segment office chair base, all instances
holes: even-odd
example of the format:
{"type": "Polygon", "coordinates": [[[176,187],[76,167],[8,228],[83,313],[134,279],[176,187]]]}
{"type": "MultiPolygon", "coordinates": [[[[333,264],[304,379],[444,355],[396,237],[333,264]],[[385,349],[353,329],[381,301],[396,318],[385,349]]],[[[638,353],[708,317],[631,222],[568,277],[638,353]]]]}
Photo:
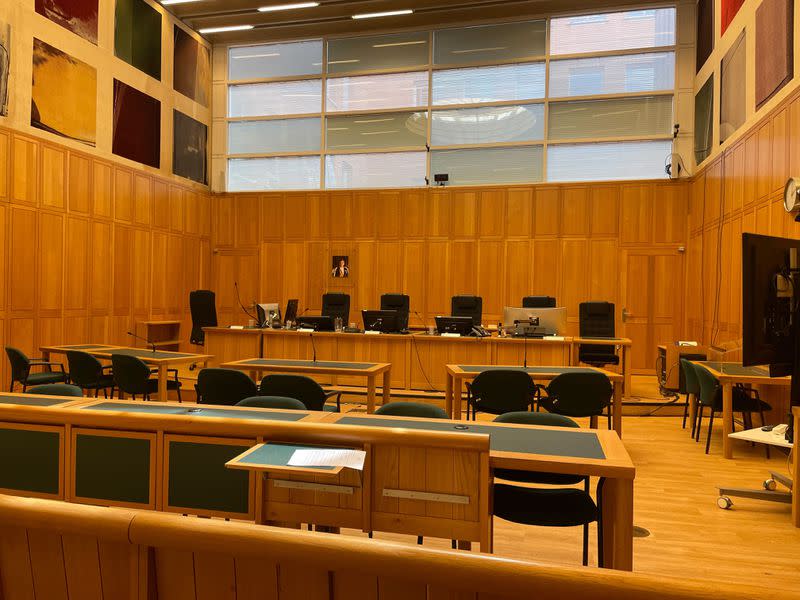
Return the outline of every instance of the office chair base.
{"type": "Polygon", "coordinates": [[[793,481],[780,473],[770,472],[770,479],[765,480],[762,485],[763,489],[759,490],[740,488],[719,488],[719,496],[717,500],[718,507],[725,510],[730,509],[733,505],[731,497],[745,498],[773,502],[790,504],[792,500],[793,481]],[[789,491],[777,491],[777,484],[779,483],[786,487],[789,491]]]}

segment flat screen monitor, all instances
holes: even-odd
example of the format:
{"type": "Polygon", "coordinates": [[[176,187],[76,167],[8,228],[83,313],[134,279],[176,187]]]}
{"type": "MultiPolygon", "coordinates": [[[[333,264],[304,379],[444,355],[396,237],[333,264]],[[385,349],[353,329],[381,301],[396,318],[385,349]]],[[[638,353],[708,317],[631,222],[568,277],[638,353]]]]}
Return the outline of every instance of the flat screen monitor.
{"type": "Polygon", "coordinates": [[[293,322],[296,320],[299,302],[299,299],[290,299],[287,303],[286,310],[284,314],[284,322],[293,322]]]}
{"type": "Polygon", "coordinates": [[[554,335],[562,335],[566,332],[567,312],[566,307],[550,308],[528,308],[504,307],[503,326],[509,329],[519,322],[527,322],[538,319],[538,327],[546,329],[554,335]]]}
{"type": "Polygon", "coordinates": [[[398,311],[392,310],[362,310],[362,317],[365,331],[378,331],[382,333],[398,333],[400,329],[398,321],[398,311]]]}
{"type": "Polygon", "coordinates": [[[259,327],[267,327],[276,318],[280,323],[280,309],[278,303],[263,303],[256,305],[258,323],[259,327]]]}
{"type": "Polygon", "coordinates": [[[329,316],[300,316],[297,320],[298,328],[310,329],[321,332],[334,332],[334,319],[329,316]]]}
{"type": "Polygon", "coordinates": [[[796,305],[798,297],[795,288],[798,284],[797,270],[800,265],[800,241],[796,240],[744,233],[742,237],[742,286],[743,330],[742,361],[744,365],[771,365],[771,375],[791,375],[794,360],[794,338],[797,327],[795,320],[796,305]]]}
{"type": "Polygon", "coordinates": [[[437,330],[439,334],[449,333],[452,334],[458,334],[462,336],[467,336],[471,335],[473,326],[473,317],[436,316],[435,319],[437,330]]]}

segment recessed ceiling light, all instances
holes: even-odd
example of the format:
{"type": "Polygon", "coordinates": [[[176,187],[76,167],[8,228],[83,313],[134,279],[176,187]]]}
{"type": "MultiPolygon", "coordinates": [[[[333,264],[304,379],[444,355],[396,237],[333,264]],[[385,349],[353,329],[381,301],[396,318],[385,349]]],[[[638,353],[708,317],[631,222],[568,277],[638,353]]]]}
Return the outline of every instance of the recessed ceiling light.
{"type": "Polygon", "coordinates": [[[400,10],[383,12],[369,13],[357,14],[352,16],[353,19],[361,19],[376,18],[394,16],[406,15],[413,14],[414,11],[410,9],[406,9],[404,10],[400,10]]]}
{"type": "Polygon", "coordinates": [[[260,12],[271,12],[289,10],[308,8],[318,7],[320,2],[303,2],[301,3],[295,3],[279,5],[264,6],[257,9],[260,12]]]}
{"type": "Polygon", "coordinates": [[[255,27],[252,25],[237,25],[235,26],[226,26],[206,28],[200,29],[199,33],[203,34],[227,32],[249,30],[255,27]]]}
{"type": "Polygon", "coordinates": [[[165,6],[172,5],[202,1],[200,0],[161,0],[161,4],[165,6]]]}

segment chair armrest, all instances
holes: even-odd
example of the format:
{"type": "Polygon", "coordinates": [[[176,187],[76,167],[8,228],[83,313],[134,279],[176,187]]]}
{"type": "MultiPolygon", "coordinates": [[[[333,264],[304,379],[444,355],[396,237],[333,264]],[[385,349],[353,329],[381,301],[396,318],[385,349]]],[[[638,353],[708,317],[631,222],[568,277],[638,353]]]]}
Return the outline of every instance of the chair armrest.
{"type": "Polygon", "coordinates": [[[58,367],[63,374],[65,372],[64,367],[62,363],[39,360],[34,361],[32,360],[29,364],[30,367],[39,366],[43,366],[58,367]]]}
{"type": "Polygon", "coordinates": [[[337,391],[333,390],[335,391],[324,391],[326,400],[327,399],[336,396],[341,396],[342,392],[337,391]]]}

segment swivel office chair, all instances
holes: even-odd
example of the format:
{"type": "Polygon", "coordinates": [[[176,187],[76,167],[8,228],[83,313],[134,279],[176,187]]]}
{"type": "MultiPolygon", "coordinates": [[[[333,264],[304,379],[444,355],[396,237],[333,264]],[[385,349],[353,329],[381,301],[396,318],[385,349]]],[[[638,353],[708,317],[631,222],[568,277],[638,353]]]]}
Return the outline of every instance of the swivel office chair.
{"type": "Polygon", "coordinates": [[[458,296],[453,296],[451,300],[451,315],[455,317],[472,317],[474,327],[480,327],[482,323],[482,300],[481,296],[463,295],[458,296]]]}
{"type": "Polygon", "coordinates": [[[410,296],[403,294],[385,294],[381,296],[381,302],[380,306],[381,310],[393,310],[397,312],[397,316],[398,328],[402,331],[407,330],[408,326],[410,307],[410,296]]]}
{"type": "MultiPolygon", "coordinates": [[[[607,302],[585,302],[580,304],[579,313],[579,331],[581,337],[596,338],[615,338],[615,304],[607,302]]],[[[593,366],[600,367],[611,364],[618,365],[620,360],[613,345],[601,345],[581,344],[579,348],[579,361],[593,366]]]]}
{"type": "Polygon", "coordinates": [[[350,306],[350,295],[341,293],[327,293],[322,296],[322,307],[321,312],[322,316],[326,316],[332,319],[339,317],[342,319],[342,323],[346,326],[349,322],[350,306]]]}
{"type": "Polygon", "coordinates": [[[522,304],[523,308],[554,308],[557,306],[555,297],[547,296],[528,296],[523,298],[522,304]]]}
{"type": "Polygon", "coordinates": [[[190,344],[203,346],[205,337],[203,327],[216,327],[218,323],[215,305],[215,292],[207,290],[196,290],[189,293],[189,300],[192,323],[192,327],[190,337],[190,344]]]}

